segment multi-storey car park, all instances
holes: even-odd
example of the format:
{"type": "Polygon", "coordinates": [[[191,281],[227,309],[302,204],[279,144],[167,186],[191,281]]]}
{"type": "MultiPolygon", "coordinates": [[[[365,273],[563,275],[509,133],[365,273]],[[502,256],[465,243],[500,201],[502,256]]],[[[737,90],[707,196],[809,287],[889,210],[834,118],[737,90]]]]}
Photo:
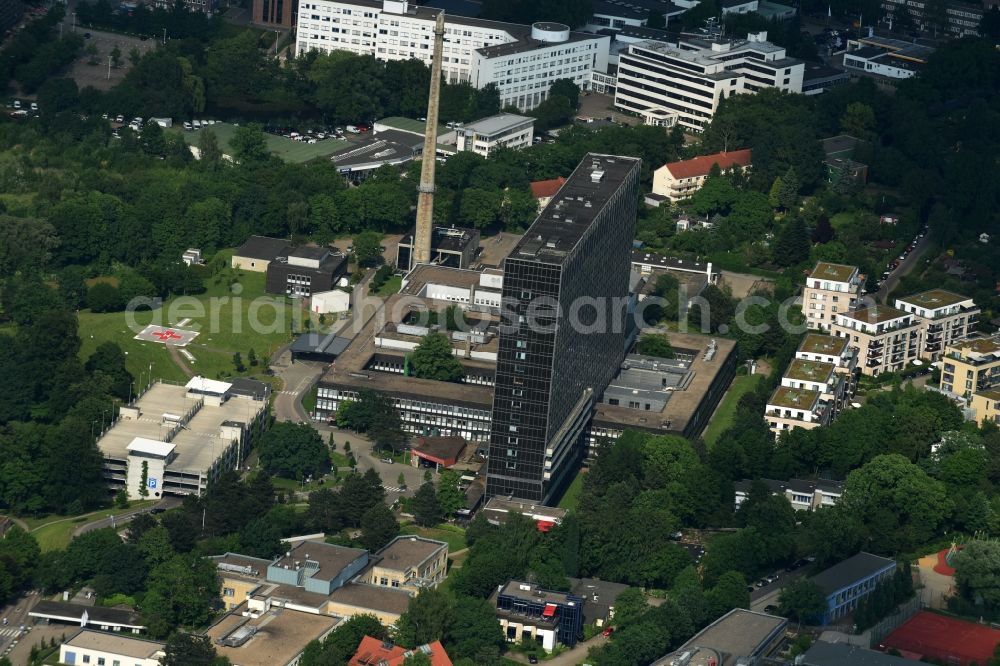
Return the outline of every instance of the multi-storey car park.
{"type": "Polygon", "coordinates": [[[113,490],[126,489],[130,498],[158,498],[166,494],[176,495],[201,494],[218,475],[237,466],[245,458],[255,434],[259,431],[266,416],[269,388],[261,382],[240,378],[224,382],[195,377],[184,386],[161,381],[154,383],[131,403],[120,408],[118,418],[100,437],[97,444],[104,458],[104,478],[113,490]]]}

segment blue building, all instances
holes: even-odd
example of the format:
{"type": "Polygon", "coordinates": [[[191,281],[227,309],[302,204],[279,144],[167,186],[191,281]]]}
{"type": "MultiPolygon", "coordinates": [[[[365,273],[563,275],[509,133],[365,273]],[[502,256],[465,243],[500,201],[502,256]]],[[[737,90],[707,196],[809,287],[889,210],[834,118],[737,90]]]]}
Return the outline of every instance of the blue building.
{"type": "Polygon", "coordinates": [[[889,578],[895,573],[896,561],[865,552],[861,552],[827,569],[810,579],[823,590],[827,600],[827,610],[817,624],[824,625],[833,623],[854,611],[862,599],[873,591],[879,583],[889,578]]]}
{"type": "Polygon", "coordinates": [[[268,566],[266,581],[302,588],[306,591],[323,595],[328,595],[348,582],[368,564],[368,552],[364,550],[337,546],[318,541],[305,541],[298,544],[291,550],[268,566]]]}
{"type": "Polygon", "coordinates": [[[511,581],[500,587],[494,595],[497,616],[508,642],[517,643],[527,638],[535,641],[547,652],[552,652],[557,642],[572,648],[582,634],[584,598],[572,594],[546,590],[529,583],[518,581],[511,581]]]}

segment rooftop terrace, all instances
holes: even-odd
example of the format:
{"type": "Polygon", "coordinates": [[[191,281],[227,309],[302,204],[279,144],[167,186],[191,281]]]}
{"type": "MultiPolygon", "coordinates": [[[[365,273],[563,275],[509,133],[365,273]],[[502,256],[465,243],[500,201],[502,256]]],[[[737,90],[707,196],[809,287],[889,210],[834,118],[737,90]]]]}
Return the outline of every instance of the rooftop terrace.
{"type": "Polygon", "coordinates": [[[811,411],[819,401],[820,393],[817,391],[802,389],[798,389],[780,386],[773,393],[767,404],[783,408],[811,411]]]}
{"type": "Polygon", "coordinates": [[[858,268],[854,266],[844,265],[825,262],[819,262],[810,274],[810,278],[838,282],[848,282],[857,274],[858,268]]]}

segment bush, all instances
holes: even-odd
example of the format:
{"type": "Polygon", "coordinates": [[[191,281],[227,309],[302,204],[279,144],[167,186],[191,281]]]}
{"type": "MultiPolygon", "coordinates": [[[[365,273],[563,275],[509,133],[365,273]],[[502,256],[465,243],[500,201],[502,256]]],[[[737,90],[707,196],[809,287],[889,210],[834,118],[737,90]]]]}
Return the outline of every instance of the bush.
{"type": "Polygon", "coordinates": [[[124,304],[119,289],[113,285],[104,282],[100,282],[95,284],[88,289],[86,301],[88,307],[92,312],[99,313],[122,311],[124,304]]]}

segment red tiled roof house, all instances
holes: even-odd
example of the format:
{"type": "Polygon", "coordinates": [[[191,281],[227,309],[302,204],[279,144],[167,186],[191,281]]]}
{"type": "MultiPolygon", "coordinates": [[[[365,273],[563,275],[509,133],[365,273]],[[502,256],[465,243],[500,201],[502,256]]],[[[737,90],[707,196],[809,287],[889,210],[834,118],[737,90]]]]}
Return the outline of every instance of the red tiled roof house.
{"type": "Polygon", "coordinates": [[[667,197],[672,203],[689,198],[702,186],[713,165],[717,164],[722,172],[727,172],[737,167],[745,169],[752,166],[751,149],[744,149],[734,151],[717,153],[666,164],[655,170],[652,190],[654,194],[667,197]]]}

